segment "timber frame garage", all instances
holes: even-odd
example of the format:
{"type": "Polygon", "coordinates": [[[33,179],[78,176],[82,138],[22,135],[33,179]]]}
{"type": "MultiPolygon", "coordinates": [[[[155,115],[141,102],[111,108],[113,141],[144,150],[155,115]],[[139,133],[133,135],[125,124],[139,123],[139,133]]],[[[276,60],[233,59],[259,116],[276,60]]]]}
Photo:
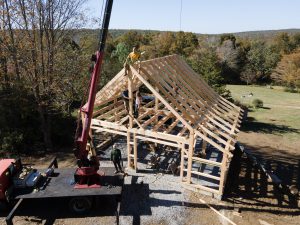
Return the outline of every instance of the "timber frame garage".
{"type": "Polygon", "coordinates": [[[138,143],[142,140],[168,146],[181,152],[180,169],[180,178],[186,188],[200,189],[215,196],[222,196],[227,175],[242,117],[243,110],[217,94],[200,76],[194,72],[179,55],[171,55],[141,62],[130,67],[129,71],[122,70],[97,93],[91,128],[93,133],[106,132],[127,137],[127,148],[128,166],[132,165],[137,171],[138,167],[138,143]],[[134,92],[139,89],[144,99],[148,101],[139,109],[139,115],[134,118],[133,107],[135,100],[134,92]],[[122,92],[127,89],[129,93],[129,114],[125,109],[122,97],[122,92]]]}

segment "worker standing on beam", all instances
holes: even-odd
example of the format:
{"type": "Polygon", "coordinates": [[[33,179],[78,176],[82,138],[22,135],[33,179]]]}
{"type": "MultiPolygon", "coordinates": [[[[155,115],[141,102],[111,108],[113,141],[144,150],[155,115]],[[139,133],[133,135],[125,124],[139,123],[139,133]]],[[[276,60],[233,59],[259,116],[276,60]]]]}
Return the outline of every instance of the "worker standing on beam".
{"type": "Polygon", "coordinates": [[[140,53],[139,50],[139,46],[135,45],[137,46],[134,46],[132,52],[128,55],[124,64],[125,71],[125,75],[127,75],[127,73],[129,70],[130,65],[132,65],[136,63],[139,63],[140,61],[140,57],[146,52],[144,51],[140,53]]]}

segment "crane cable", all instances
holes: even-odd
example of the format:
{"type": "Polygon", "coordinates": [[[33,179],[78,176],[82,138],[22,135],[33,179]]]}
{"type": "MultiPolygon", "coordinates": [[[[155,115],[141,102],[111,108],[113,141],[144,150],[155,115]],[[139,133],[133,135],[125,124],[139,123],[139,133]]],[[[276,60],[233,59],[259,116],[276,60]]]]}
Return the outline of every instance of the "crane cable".
{"type": "MultiPolygon", "coordinates": [[[[104,5],[104,1],[106,0],[103,0],[102,2],[101,11],[100,18],[100,22],[99,26],[100,24],[100,30],[101,28],[103,23],[102,14],[103,16],[104,5]]],[[[82,99],[81,106],[80,108],[83,107],[84,102],[88,94],[89,90],[90,89],[88,88],[85,93],[82,99]]],[[[90,87],[91,83],[91,80],[92,76],[90,76],[89,84],[88,87],[90,87]]],[[[99,36],[98,41],[100,38],[101,32],[99,32],[99,36]]]]}
{"type": "Polygon", "coordinates": [[[180,4],[181,2],[180,7],[180,22],[179,20],[180,24],[179,23],[180,27],[179,31],[181,31],[182,17],[182,0],[180,0],[180,4]]]}

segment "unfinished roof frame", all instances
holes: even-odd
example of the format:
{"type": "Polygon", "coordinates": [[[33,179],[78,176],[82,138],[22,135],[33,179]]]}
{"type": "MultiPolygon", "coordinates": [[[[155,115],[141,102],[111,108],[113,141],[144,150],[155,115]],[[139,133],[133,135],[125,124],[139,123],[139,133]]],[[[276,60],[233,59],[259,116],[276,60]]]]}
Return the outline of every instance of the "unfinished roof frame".
{"type": "Polygon", "coordinates": [[[180,179],[187,187],[198,188],[214,194],[222,196],[232,154],[241,122],[243,110],[219,95],[196,73],[186,63],[179,55],[171,55],[164,57],[143,61],[137,65],[130,66],[128,73],[123,69],[97,93],[91,129],[97,132],[106,132],[127,136],[127,145],[128,165],[134,165],[134,169],[138,169],[137,154],[138,139],[177,148],[181,151],[180,172],[180,179]],[[133,107],[134,98],[132,93],[144,85],[150,92],[153,99],[141,107],[138,118],[134,118],[133,107]],[[196,140],[202,139],[202,152],[207,148],[208,144],[222,153],[222,162],[207,159],[195,155],[196,140]],[[220,168],[220,175],[216,176],[208,173],[196,171],[192,168],[195,162],[220,168]],[[218,188],[213,188],[192,182],[192,175],[218,181],[218,188]],[[121,94],[127,88],[129,93],[129,114],[125,109],[121,94]]]}

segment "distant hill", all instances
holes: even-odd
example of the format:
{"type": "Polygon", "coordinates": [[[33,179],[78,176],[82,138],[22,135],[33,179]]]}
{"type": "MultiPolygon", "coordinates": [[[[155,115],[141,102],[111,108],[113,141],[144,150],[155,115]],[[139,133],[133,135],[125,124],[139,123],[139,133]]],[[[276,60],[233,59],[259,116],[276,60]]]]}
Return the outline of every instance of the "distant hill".
{"type": "Polygon", "coordinates": [[[257,31],[253,31],[241,32],[233,33],[235,36],[243,38],[259,39],[260,38],[267,39],[276,35],[280,33],[285,32],[291,35],[298,33],[300,33],[300,29],[283,29],[279,30],[271,30],[257,31]]]}
{"type": "MultiPolygon", "coordinates": [[[[300,29],[283,29],[279,30],[269,30],[255,31],[251,31],[239,32],[233,33],[235,36],[243,38],[254,38],[252,39],[261,38],[267,38],[272,37],[278,34],[279,33],[285,32],[289,34],[291,34],[300,33],[300,29]]],[[[122,29],[111,29],[110,32],[114,37],[120,36],[121,35],[129,31],[130,30],[122,29]]],[[[140,33],[153,33],[162,32],[166,32],[168,31],[149,30],[134,30],[140,33]]],[[[197,35],[202,36],[208,36],[206,35],[213,36],[219,36],[223,34],[204,34],[196,33],[197,35]]]]}
{"type": "MultiPolygon", "coordinates": [[[[233,33],[236,37],[254,39],[258,39],[269,40],[271,39],[279,33],[285,32],[292,35],[298,33],[300,33],[300,29],[283,29],[279,30],[273,30],[253,31],[239,32],[233,33]]],[[[127,29],[111,29],[110,28],[109,33],[115,38],[122,35],[127,32],[131,30],[127,29]]],[[[200,37],[209,37],[209,39],[214,40],[218,40],[219,36],[223,35],[221,34],[205,34],[195,33],[200,37]]],[[[89,35],[98,35],[100,31],[98,30],[100,29],[83,29],[82,32],[89,35]]],[[[132,31],[136,31],[139,33],[151,33],[166,32],[168,31],[150,30],[134,30],[132,31]]]]}

